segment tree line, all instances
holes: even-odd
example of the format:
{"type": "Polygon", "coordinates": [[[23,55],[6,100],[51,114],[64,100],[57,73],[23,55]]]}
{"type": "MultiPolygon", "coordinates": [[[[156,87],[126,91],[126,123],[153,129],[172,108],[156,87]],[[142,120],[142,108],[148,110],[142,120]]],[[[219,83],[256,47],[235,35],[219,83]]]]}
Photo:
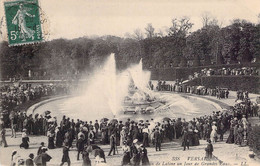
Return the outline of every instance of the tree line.
{"type": "Polygon", "coordinates": [[[219,24],[217,20],[206,15],[202,19],[203,23],[203,27],[191,33],[192,24],[189,18],[185,17],[178,19],[172,19],[172,25],[164,32],[160,31],[156,34],[154,26],[149,22],[144,30],[137,29],[126,37],[106,36],[93,38],[83,37],[71,40],[63,39],[57,39],[39,44],[9,47],[7,42],[0,43],[0,56],[1,76],[3,80],[12,77],[24,77],[28,76],[28,71],[31,70],[34,76],[45,76],[56,77],[62,75],[72,76],[84,72],[88,72],[100,66],[111,52],[116,54],[116,64],[118,69],[124,69],[133,63],[138,63],[142,57],[144,69],[161,68],[188,67],[206,66],[218,64],[247,63],[259,60],[260,52],[260,24],[255,24],[245,20],[233,20],[230,25],[223,27],[219,24]]]}

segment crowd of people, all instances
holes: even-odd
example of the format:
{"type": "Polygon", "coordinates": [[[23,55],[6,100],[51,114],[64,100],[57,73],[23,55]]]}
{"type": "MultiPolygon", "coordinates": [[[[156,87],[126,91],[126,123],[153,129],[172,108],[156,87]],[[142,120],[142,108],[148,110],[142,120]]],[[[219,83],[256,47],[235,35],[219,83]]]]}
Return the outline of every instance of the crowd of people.
{"type": "MultiPolygon", "coordinates": [[[[2,117],[3,115],[5,120],[9,119],[7,117],[10,113],[12,111],[19,107],[19,105],[25,104],[27,102],[40,99],[42,97],[46,96],[61,95],[68,94],[69,90],[68,85],[56,84],[47,84],[43,85],[43,84],[32,86],[31,84],[15,83],[11,85],[5,84],[1,85],[0,90],[0,95],[1,105],[3,110],[2,117]]],[[[8,125],[11,123],[7,121],[5,124],[8,125]]],[[[19,108],[17,113],[19,114],[19,108]]]]}
{"type": "MultiPolygon", "coordinates": [[[[95,163],[106,163],[106,159],[104,151],[97,145],[104,144],[102,145],[110,144],[110,149],[108,156],[118,153],[117,147],[120,146],[123,152],[121,165],[149,165],[149,161],[147,147],[153,146],[156,152],[163,150],[161,147],[163,142],[173,141],[176,139],[181,139],[183,150],[188,150],[192,146],[199,146],[201,138],[209,142],[205,150],[208,158],[212,158],[213,144],[218,141],[224,141],[223,137],[226,132],[230,131],[226,143],[234,143],[241,146],[248,144],[247,140],[250,135],[251,126],[248,120],[248,116],[257,116],[255,110],[258,110],[257,105],[251,104],[248,93],[246,94],[242,92],[243,98],[240,91],[238,96],[241,101],[229,110],[223,111],[215,111],[211,115],[198,117],[188,121],[183,118],[171,119],[166,117],[159,121],[155,121],[154,119],[137,121],[129,118],[125,121],[118,119],[110,119],[104,118],[100,120],[90,121],[83,121],[79,119],[75,120],[68,117],[64,116],[60,122],[57,121],[56,117],[52,117],[51,111],[47,111],[42,114],[27,115],[26,113],[12,110],[9,115],[12,133],[12,136],[15,137],[15,131],[22,131],[22,138],[20,148],[30,149],[29,139],[30,135],[41,135],[49,137],[46,147],[44,142],[41,143],[36,158],[32,153],[27,160],[22,160],[17,152],[14,151],[12,157],[12,163],[32,163],[44,165],[53,158],[47,154],[47,149],[63,148],[63,155],[61,161],[61,166],[66,162],[70,165],[71,163],[69,155],[69,150],[76,146],[77,152],[77,160],[82,160],[82,165],[91,165],[92,162],[89,157],[90,153],[94,151],[95,163]]],[[[1,143],[6,147],[8,145],[5,138],[5,130],[3,116],[0,121],[1,137],[1,143]]],[[[41,89],[39,93],[33,94],[39,94],[54,93],[54,90],[43,90],[49,88],[34,88],[34,91],[41,89]]],[[[21,90],[16,90],[9,94],[15,94],[21,90]]],[[[4,98],[8,98],[7,94],[4,98]]]]}
{"type": "Polygon", "coordinates": [[[239,68],[232,68],[234,69],[229,68],[225,68],[217,69],[207,68],[203,69],[199,72],[196,72],[192,75],[188,77],[191,79],[197,78],[203,76],[222,75],[225,76],[231,75],[236,76],[242,75],[249,76],[257,75],[259,74],[257,68],[255,67],[243,67],[239,68]]]}
{"type": "MultiPolygon", "coordinates": [[[[157,90],[162,91],[169,91],[183,93],[187,93],[200,95],[204,95],[215,96],[219,99],[224,99],[229,97],[229,89],[227,88],[215,87],[217,88],[210,88],[203,86],[191,86],[183,84],[179,82],[177,82],[173,84],[167,84],[166,81],[158,81],[156,88],[157,90]]],[[[246,90],[244,93],[248,93],[246,90]]]]}

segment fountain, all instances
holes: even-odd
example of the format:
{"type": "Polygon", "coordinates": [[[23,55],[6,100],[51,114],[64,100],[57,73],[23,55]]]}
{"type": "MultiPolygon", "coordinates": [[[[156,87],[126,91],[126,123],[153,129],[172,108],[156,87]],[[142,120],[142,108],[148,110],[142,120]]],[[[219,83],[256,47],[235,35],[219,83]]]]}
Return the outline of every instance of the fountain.
{"type": "Polygon", "coordinates": [[[142,58],[138,65],[133,65],[124,71],[117,73],[116,68],[115,59],[115,55],[111,54],[108,58],[106,62],[100,70],[94,73],[92,78],[90,78],[86,86],[85,92],[82,96],[82,98],[85,102],[90,101],[87,105],[97,111],[99,110],[100,105],[105,105],[106,109],[112,112],[114,116],[123,113],[132,112],[136,113],[139,111],[145,112],[147,107],[152,107],[155,103],[154,97],[151,90],[149,89],[148,85],[150,78],[150,72],[142,70],[142,58]]]}
{"type": "MultiPolygon", "coordinates": [[[[80,81],[79,89],[82,92],[73,96],[45,104],[37,108],[35,112],[40,114],[47,110],[52,110],[52,116],[56,116],[59,122],[64,114],[65,115],[73,119],[91,120],[100,119],[105,117],[109,119],[118,118],[122,120],[135,116],[135,119],[160,119],[166,117],[172,118],[179,117],[183,117],[187,119],[199,114],[204,110],[212,110],[216,109],[212,105],[203,103],[197,100],[183,98],[179,94],[155,92],[150,90],[148,85],[150,80],[150,72],[142,70],[142,58],[139,63],[132,66],[121,72],[116,71],[115,55],[111,54],[103,65],[103,67],[91,73],[91,76],[85,81],[80,81]]],[[[202,114],[206,114],[210,112],[205,112],[202,114]]]]}

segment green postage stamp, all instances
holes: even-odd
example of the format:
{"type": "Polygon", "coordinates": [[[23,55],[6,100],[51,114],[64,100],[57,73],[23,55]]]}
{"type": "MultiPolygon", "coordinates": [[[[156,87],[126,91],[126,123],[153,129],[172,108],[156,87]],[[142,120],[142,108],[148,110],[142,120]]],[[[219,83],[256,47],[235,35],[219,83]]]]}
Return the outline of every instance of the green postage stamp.
{"type": "Polygon", "coordinates": [[[4,3],[6,22],[7,30],[9,45],[12,46],[24,44],[34,43],[43,41],[43,35],[42,31],[40,15],[39,10],[38,0],[15,0],[13,1],[5,1],[4,3]]]}

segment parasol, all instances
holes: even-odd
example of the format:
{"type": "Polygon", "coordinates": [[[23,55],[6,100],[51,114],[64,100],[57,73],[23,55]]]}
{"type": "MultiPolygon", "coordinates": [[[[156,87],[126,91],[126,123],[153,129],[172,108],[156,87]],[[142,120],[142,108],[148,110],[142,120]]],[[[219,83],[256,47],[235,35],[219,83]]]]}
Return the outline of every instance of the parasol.
{"type": "Polygon", "coordinates": [[[109,120],[108,118],[103,118],[99,121],[103,123],[104,122],[105,122],[109,120]]]}
{"type": "Polygon", "coordinates": [[[198,86],[197,89],[201,89],[205,87],[204,86],[198,86]]]}
{"type": "Polygon", "coordinates": [[[152,107],[148,107],[147,106],[146,111],[154,111],[154,108],[152,107]]]}
{"type": "Polygon", "coordinates": [[[162,119],[164,120],[162,121],[168,121],[172,120],[168,117],[166,117],[162,119]]]}
{"type": "Polygon", "coordinates": [[[51,113],[52,112],[48,110],[43,113],[46,115],[47,115],[51,113]]]}
{"type": "Polygon", "coordinates": [[[52,157],[45,153],[41,153],[43,154],[39,154],[39,155],[35,157],[34,161],[36,165],[42,164],[43,162],[47,162],[51,160],[52,158],[52,157]]]}
{"type": "Polygon", "coordinates": [[[35,117],[36,119],[39,115],[37,112],[35,115],[35,117]]]}
{"type": "Polygon", "coordinates": [[[245,102],[241,100],[237,100],[236,102],[240,104],[246,103],[245,102]]]}
{"type": "Polygon", "coordinates": [[[99,146],[95,145],[89,145],[91,146],[87,146],[86,151],[89,153],[93,152],[93,150],[97,149],[101,149],[99,146]]]}
{"type": "Polygon", "coordinates": [[[87,132],[88,130],[88,129],[85,125],[82,129],[82,130],[87,132]]]}
{"type": "Polygon", "coordinates": [[[113,119],[109,122],[113,124],[119,123],[118,122],[118,120],[117,119],[113,119]]]}
{"type": "Polygon", "coordinates": [[[48,122],[55,122],[56,120],[56,119],[52,117],[53,118],[48,119],[48,122]]]}
{"type": "Polygon", "coordinates": [[[92,151],[92,155],[96,158],[98,156],[99,156],[101,160],[102,158],[104,162],[106,162],[105,155],[104,151],[101,149],[95,149],[92,151]]]}

